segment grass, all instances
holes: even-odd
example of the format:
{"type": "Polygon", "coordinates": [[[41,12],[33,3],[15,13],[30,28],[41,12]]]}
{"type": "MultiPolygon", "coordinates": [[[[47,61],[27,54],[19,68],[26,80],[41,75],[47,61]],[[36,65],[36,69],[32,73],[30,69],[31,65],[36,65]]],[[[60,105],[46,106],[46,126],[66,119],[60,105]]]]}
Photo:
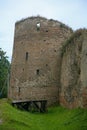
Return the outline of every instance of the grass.
{"type": "Polygon", "coordinates": [[[78,109],[69,110],[65,108],[58,106],[49,108],[47,113],[43,114],[39,113],[31,113],[19,110],[13,107],[8,103],[6,99],[1,99],[0,102],[0,120],[2,120],[2,123],[0,125],[0,130],[87,130],[87,110],[85,109],[78,108],[78,109]]]}

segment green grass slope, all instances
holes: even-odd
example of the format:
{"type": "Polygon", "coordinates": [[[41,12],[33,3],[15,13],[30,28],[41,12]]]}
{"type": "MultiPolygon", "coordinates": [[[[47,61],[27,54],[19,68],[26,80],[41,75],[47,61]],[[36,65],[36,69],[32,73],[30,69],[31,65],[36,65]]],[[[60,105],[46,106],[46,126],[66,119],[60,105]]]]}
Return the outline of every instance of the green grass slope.
{"type": "Polygon", "coordinates": [[[63,108],[59,106],[49,108],[47,113],[43,114],[39,113],[31,113],[19,110],[11,106],[6,100],[7,99],[3,99],[1,100],[0,101],[0,130],[87,130],[87,110],[82,109],[78,108],[78,109],[69,110],[65,108],[63,108]]]}

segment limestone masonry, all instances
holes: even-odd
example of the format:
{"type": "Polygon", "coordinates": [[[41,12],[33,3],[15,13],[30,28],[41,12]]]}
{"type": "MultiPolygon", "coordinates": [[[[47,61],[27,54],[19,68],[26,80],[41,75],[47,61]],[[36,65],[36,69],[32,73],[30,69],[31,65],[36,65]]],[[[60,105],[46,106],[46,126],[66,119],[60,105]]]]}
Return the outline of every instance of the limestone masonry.
{"type": "Polygon", "coordinates": [[[48,101],[48,105],[51,105],[56,103],[60,104],[69,108],[80,107],[87,107],[87,71],[87,53],[87,38],[87,34],[86,30],[81,30],[74,33],[73,33],[72,29],[60,22],[51,19],[49,20],[45,18],[37,16],[38,17],[31,17],[20,21],[15,24],[15,30],[14,41],[13,52],[11,68],[10,86],[9,88],[8,97],[14,101],[15,100],[46,100],[48,101]]]}

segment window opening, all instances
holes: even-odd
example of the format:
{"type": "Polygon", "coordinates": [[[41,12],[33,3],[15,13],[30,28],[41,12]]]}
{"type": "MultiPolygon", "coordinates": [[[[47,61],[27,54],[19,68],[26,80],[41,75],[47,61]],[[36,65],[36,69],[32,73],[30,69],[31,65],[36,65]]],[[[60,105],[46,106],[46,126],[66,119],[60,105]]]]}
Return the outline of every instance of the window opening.
{"type": "Polygon", "coordinates": [[[45,31],[48,32],[48,30],[45,31]]]}
{"type": "Polygon", "coordinates": [[[56,50],[53,51],[56,52],[56,50]]]}
{"type": "Polygon", "coordinates": [[[39,75],[40,70],[38,68],[36,71],[37,76],[38,75],[39,75]]]}
{"type": "Polygon", "coordinates": [[[44,42],[46,41],[45,39],[44,42]]]}
{"type": "Polygon", "coordinates": [[[38,23],[36,24],[37,30],[38,32],[40,29],[40,23],[38,23]]]}
{"type": "Polygon", "coordinates": [[[20,93],[20,86],[19,88],[19,95],[20,93]]]}
{"type": "Polygon", "coordinates": [[[28,59],[28,52],[26,52],[26,62],[28,59]]]}

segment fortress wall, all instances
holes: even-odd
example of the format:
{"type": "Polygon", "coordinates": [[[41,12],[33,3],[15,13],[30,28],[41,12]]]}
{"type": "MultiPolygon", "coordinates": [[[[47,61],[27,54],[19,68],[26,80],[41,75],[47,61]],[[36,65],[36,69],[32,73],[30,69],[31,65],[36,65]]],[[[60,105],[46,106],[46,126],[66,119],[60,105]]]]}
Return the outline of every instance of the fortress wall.
{"type": "Polygon", "coordinates": [[[84,31],[86,30],[78,30],[78,31],[74,33],[70,40],[67,41],[67,44],[63,53],[64,53],[63,55],[61,71],[61,87],[59,99],[60,100],[60,104],[69,108],[83,107],[86,108],[87,106],[87,71],[87,54],[86,56],[87,50],[87,32],[84,31]]]}
{"type": "Polygon", "coordinates": [[[29,18],[22,21],[16,23],[15,26],[14,45],[13,49],[13,53],[11,69],[10,87],[9,90],[9,98],[11,98],[14,100],[40,100],[44,99],[48,100],[48,104],[54,104],[54,103],[59,101],[60,78],[61,58],[60,51],[62,47],[62,43],[71,35],[72,31],[67,27],[63,25],[59,22],[58,21],[50,20],[40,17],[36,17],[34,18],[29,18]],[[40,28],[38,31],[37,27],[37,23],[40,23],[40,28]]]}

